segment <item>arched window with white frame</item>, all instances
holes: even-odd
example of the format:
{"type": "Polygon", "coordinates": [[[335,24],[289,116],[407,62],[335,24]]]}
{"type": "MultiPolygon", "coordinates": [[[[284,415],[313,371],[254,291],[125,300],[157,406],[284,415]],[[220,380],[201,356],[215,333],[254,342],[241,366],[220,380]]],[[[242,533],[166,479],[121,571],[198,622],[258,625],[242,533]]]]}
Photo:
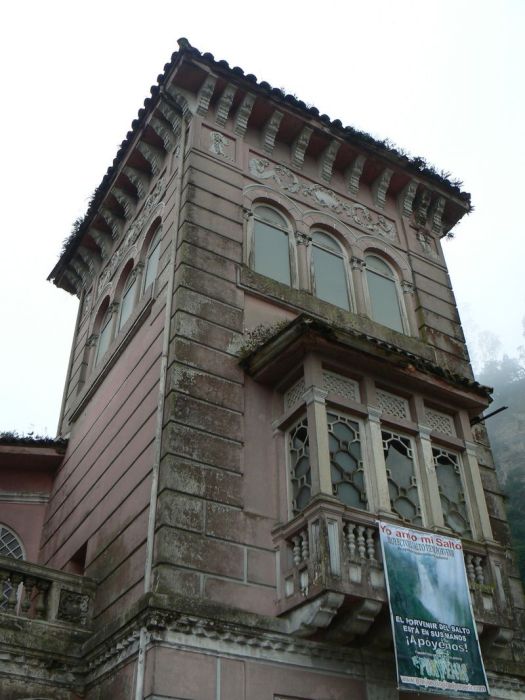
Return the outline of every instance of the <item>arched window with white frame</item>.
{"type": "Polygon", "coordinates": [[[347,310],[351,309],[351,300],[349,280],[347,271],[348,267],[347,259],[340,245],[333,237],[322,231],[314,231],[312,235],[312,242],[311,265],[313,284],[313,293],[319,298],[347,310]]]}
{"type": "Polygon", "coordinates": [[[366,255],[365,259],[366,267],[366,284],[368,295],[368,310],[371,317],[375,321],[401,333],[408,333],[404,310],[401,289],[397,275],[390,265],[381,258],[375,255],[366,255]]]}
{"type": "Polygon", "coordinates": [[[265,204],[256,206],[254,210],[253,227],[250,256],[250,266],[257,272],[289,286],[294,285],[294,278],[293,267],[295,263],[294,256],[291,250],[293,243],[293,232],[290,223],[275,209],[265,204]]]}
{"type": "Polygon", "coordinates": [[[16,534],[11,529],[0,523],[0,555],[6,557],[10,557],[21,560],[25,559],[25,556],[22,543],[16,534]]]}
{"type": "Polygon", "coordinates": [[[160,258],[161,242],[161,237],[162,227],[159,226],[153,236],[149,244],[144,263],[143,282],[143,291],[146,291],[155,280],[157,276],[159,262],[160,258]]]}

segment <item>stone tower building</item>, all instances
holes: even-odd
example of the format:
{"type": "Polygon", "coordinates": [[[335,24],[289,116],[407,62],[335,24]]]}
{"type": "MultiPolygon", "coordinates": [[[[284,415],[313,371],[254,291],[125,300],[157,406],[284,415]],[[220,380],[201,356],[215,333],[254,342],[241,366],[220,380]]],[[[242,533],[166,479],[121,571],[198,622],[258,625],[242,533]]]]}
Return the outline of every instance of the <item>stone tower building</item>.
{"type": "Polygon", "coordinates": [[[430,168],[335,120],[181,40],[96,192],[85,218],[69,240],[50,277],[58,287],[81,298],[56,441],[28,445],[16,439],[1,444],[3,491],[0,570],[4,595],[0,612],[0,694],[2,698],[206,700],[325,700],[398,698],[384,574],[378,543],[377,518],[460,537],[492,698],[525,698],[524,603],[520,580],[511,559],[504,509],[485,432],[475,421],[489,404],[489,391],[474,380],[440,242],[470,207],[470,197],[430,168]],[[23,539],[31,523],[31,543],[23,539]]]}

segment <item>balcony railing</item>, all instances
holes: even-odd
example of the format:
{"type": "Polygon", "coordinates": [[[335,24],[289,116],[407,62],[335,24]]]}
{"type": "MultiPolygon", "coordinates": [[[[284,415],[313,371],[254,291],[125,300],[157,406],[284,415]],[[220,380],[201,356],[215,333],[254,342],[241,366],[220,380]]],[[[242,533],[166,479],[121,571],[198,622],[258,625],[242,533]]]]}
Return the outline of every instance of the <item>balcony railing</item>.
{"type": "MultiPolygon", "coordinates": [[[[323,498],[312,501],[304,511],[290,522],[276,529],[273,536],[279,548],[281,565],[279,613],[286,615],[324,594],[332,594],[331,601],[338,600],[332,618],[326,626],[337,623],[341,611],[361,607],[360,618],[364,606],[368,611],[369,624],[361,627],[366,632],[381,608],[387,601],[387,595],[376,518],[370,513],[349,510],[335,500],[323,498]]],[[[506,643],[511,635],[512,621],[509,613],[510,607],[503,583],[507,566],[502,549],[464,541],[465,565],[478,631],[488,638],[506,643]]]]}
{"type": "Polygon", "coordinates": [[[86,629],[90,624],[96,584],[92,579],[56,570],[16,559],[0,556],[0,613],[18,617],[72,625],[86,629]]]}

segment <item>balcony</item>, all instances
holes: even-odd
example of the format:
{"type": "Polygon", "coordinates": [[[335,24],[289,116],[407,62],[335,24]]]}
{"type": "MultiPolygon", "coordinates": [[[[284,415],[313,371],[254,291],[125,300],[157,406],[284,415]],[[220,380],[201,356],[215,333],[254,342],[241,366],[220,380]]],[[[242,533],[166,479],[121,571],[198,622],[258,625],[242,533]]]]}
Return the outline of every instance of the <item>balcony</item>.
{"type": "MultiPolygon", "coordinates": [[[[279,551],[281,568],[278,613],[288,621],[289,631],[297,636],[318,637],[321,632],[324,638],[349,643],[372,630],[384,640],[385,628],[385,616],[381,615],[382,623],[374,624],[382,610],[386,610],[387,597],[376,518],[370,513],[348,509],[337,500],[324,497],[314,499],[303,512],[288,523],[275,529],[274,538],[279,551]]],[[[465,564],[476,622],[482,642],[505,646],[512,638],[512,620],[509,613],[510,605],[503,583],[506,579],[506,562],[503,549],[498,546],[464,542],[465,564]]]]}
{"type": "Polygon", "coordinates": [[[86,631],[89,627],[96,584],[93,580],[19,560],[0,556],[0,614],[22,618],[76,627],[86,631]]]}

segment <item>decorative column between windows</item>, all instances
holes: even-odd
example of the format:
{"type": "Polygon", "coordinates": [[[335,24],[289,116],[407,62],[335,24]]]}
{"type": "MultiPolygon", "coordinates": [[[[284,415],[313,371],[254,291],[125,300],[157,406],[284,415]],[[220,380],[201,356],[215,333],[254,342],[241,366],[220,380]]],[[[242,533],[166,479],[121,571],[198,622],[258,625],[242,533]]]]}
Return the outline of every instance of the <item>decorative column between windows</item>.
{"type": "Polygon", "coordinates": [[[294,233],[295,236],[298,272],[298,283],[299,289],[310,291],[310,281],[308,271],[308,249],[312,241],[312,237],[308,234],[304,232],[296,230],[294,233]]]}
{"type": "Polygon", "coordinates": [[[471,503],[475,503],[476,507],[472,509],[474,536],[477,534],[487,541],[494,542],[486,501],[477,458],[476,445],[470,441],[465,441],[465,447],[464,460],[466,488],[469,493],[471,503]]]}
{"type": "Polygon", "coordinates": [[[444,522],[438,482],[433,459],[432,443],[430,438],[431,428],[420,424],[418,425],[419,433],[418,449],[419,457],[420,471],[422,482],[422,492],[425,502],[428,525],[440,528],[444,527],[444,522]]]}
{"type": "Polygon", "coordinates": [[[368,420],[365,425],[367,448],[369,452],[368,464],[370,465],[369,474],[369,502],[371,511],[376,512],[380,515],[393,516],[391,507],[390,498],[383,447],[380,418],[382,414],[382,410],[369,406],[368,411],[368,420]]]}
{"type": "Polygon", "coordinates": [[[311,386],[303,395],[303,399],[306,403],[309,434],[310,457],[312,472],[312,494],[321,493],[332,496],[332,484],[330,470],[330,460],[328,436],[328,426],[326,412],[326,402],[327,392],[315,386],[311,386]]]}
{"type": "Polygon", "coordinates": [[[415,322],[416,317],[414,297],[415,293],[415,288],[413,284],[407,280],[403,280],[401,283],[401,287],[403,294],[404,303],[406,315],[405,315],[411,335],[417,336],[419,333],[417,326],[415,322]]]}
{"type": "Polygon", "coordinates": [[[357,311],[362,313],[366,308],[366,303],[363,289],[364,287],[363,280],[363,276],[366,265],[364,260],[355,256],[351,258],[350,263],[352,271],[354,292],[356,297],[355,304],[357,311]]]}

